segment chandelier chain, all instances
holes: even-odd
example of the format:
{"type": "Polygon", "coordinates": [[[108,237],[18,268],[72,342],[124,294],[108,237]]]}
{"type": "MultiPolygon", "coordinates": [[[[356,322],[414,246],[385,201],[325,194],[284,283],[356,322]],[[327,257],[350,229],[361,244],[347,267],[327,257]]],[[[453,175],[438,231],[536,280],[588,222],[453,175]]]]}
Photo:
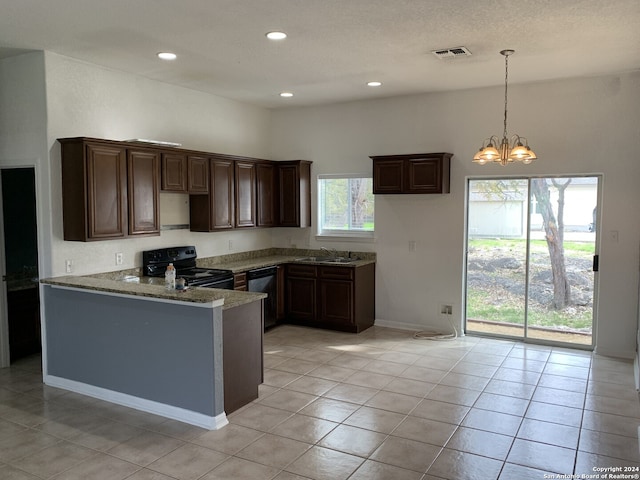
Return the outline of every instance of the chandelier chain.
{"type": "Polygon", "coordinates": [[[504,125],[503,138],[506,138],[508,134],[507,131],[507,125],[508,91],[508,61],[509,55],[505,55],[505,83],[504,106],[504,125]]]}

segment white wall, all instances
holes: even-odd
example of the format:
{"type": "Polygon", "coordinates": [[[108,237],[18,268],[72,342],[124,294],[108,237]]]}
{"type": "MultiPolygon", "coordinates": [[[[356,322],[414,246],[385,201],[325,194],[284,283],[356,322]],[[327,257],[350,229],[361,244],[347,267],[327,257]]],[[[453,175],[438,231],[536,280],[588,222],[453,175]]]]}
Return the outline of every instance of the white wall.
{"type": "Polygon", "coordinates": [[[49,200],[53,227],[48,233],[52,248],[51,275],[64,275],[65,259],[73,260],[73,274],[83,274],[141,266],[141,251],[149,249],[175,245],[195,245],[200,257],[271,247],[271,236],[268,230],[237,231],[220,233],[193,233],[186,230],[163,231],[160,237],[87,243],[63,241],[60,148],[57,138],[83,136],[120,140],[139,138],[178,142],[187,148],[205,151],[265,158],[268,152],[268,141],[270,112],[265,109],[107,69],[48,52],[45,52],[47,104],[47,144],[51,169],[51,192],[49,200]],[[115,265],[115,252],[123,252],[124,264],[120,266],[115,265]],[[233,250],[229,250],[229,240],[233,240],[233,250]]]}
{"type": "MultiPolygon", "coordinates": [[[[376,289],[376,316],[380,321],[411,324],[417,327],[446,327],[438,313],[440,303],[452,304],[458,327],[463,323],[463,297],[465,190],[467,177],[534,174],[538,175],[603,173],[602,236],[596,337],[598,353],[631,357],[635,350],[640,228],[636,208],[640,201],[640,145],[638,128],[640,121],[640,71],[625,75],[510,86],[509,111],[509,131],[527,136],[540,159],[528,166],[475,165],[470,161],[485,137],[502,134],[503,88],[492,88],[402,97],[275,111],[272,120],[271,153],[273,157],[310,159],[314,161],[313,176],[322,173],[371,172],[371,155],[431,152],[450,152],[455,155],[452,161],[451,193],[447,195],[376,196],[376,243],[372,246],[378,255],[376,289]],[[611,241],[610,231],[619,231],[618,243],[611,241]],[[416,252],[409,252],[409,240],[417,242],[416,252]]],[[[305,230],[297,241],[315,246],[320,244],[311,230],[305,230]]],[[[286,238],[276,235],[274,243],[283,244],[286,238]]]]}

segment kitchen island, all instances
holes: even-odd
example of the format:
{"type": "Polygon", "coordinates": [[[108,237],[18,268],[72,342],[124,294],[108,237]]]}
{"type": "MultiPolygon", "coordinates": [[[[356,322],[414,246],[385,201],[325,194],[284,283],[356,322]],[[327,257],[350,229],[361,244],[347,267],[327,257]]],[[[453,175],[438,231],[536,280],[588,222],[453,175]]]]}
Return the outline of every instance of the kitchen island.
{"type": "Polygon", "coordinates": [[[262,381],[262,302],[265,294],[203,288],[193,288],[183,292],[166,290],[163,285],[156,285],[135,277],[116,279],[68,276],[43,280],[41,288],[43,311],[43,380],[46,384],[211,429],[217,429],[227,424],[226,414],[257,398],[258,386],[262,381]]]}

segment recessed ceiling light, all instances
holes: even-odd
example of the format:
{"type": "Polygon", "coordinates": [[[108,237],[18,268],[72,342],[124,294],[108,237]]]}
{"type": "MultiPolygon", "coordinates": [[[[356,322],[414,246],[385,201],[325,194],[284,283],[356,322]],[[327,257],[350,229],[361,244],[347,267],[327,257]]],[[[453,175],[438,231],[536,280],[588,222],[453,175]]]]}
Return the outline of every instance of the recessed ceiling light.
{"type": "Polygon", "coordinates": [[[368,86],[373,87],[378,87],[382,85],[382,82],[376,81],[371,81],[367,83],[368,86]]]}
{"type": "Polygon", "coordinates": [[[163,60],[175,60],[177,57],[177,55],[173,53],[169,52],[161,52],[157,54],[158,57],[163,60]]]}
{"type": "Polygon", "coordinates": [[[272,40],[281,40],[287,38],[287,34],[283,32],[279,31],[272,31],[267,33],[266,32],[266,37],[272,40]]]}
{"type": "Polygon", "coordinates": [[[282,92],[281,91],[280,96],[284,98],[289,98],[294,96],[294,94],[290,92],[282,92]]]}

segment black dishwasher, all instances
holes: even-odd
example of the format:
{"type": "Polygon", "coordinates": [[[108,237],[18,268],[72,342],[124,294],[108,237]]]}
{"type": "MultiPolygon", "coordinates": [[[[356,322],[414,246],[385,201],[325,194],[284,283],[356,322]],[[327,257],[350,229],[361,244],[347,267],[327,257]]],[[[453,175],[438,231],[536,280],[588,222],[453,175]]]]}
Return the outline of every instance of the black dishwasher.
{"type": "Polygon", "coordinates": [[[277,267],[266,267],[247,271],[247,290],[251,292],[262,292],[268,295],[264,302],[264,325],[265,329],[272,327],[276,324],[277,314],[277,267]]]}

